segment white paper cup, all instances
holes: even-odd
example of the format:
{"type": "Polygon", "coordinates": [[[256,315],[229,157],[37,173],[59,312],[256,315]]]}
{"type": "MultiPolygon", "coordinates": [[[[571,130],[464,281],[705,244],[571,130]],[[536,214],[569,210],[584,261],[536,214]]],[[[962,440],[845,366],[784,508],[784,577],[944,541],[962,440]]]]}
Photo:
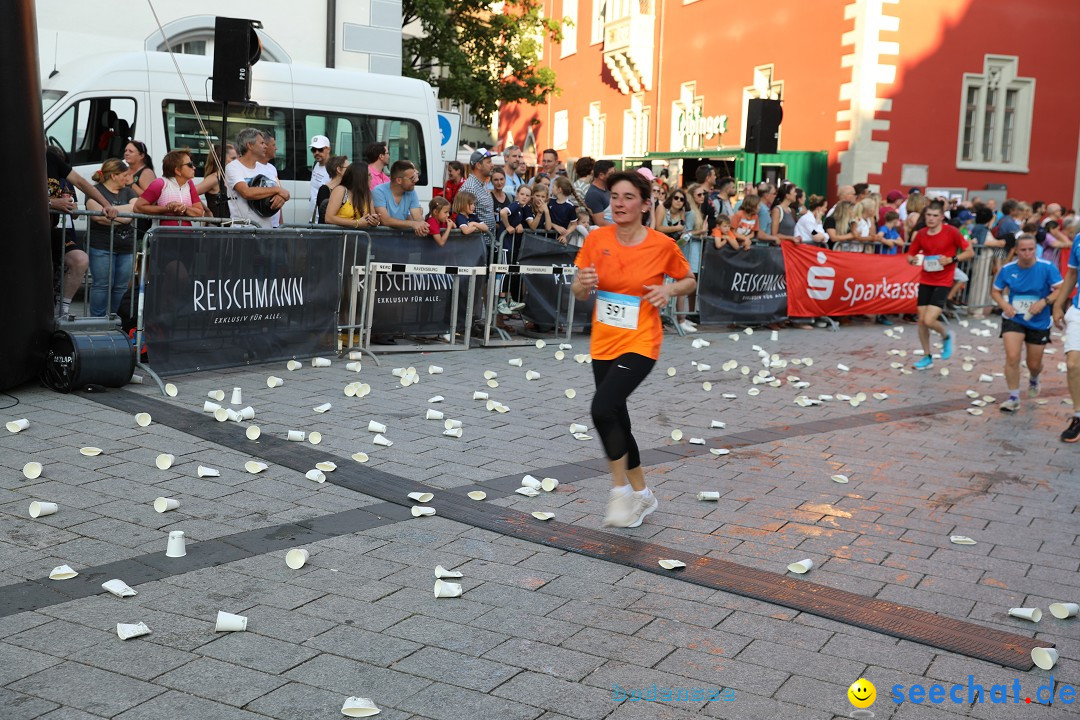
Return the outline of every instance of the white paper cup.
{"type": "Polygon", "coordinates": [[[365,397],[370,394],[371,388],[369,384],[361,383],[356,386],[355,395],[357,398],[361,398],[365,397]]]}
{"type": "Polygon", "coordinates": [[[588,428],[587,426],[579,423],[573,423],[569,426],[569,430],[571,434],[587,432],[588,428]]]}
{"type": "Polygon", "coordinates": [[[373,444],[382,446],[387,447],[391,447],[394,443],[380,434],[376,434],[373,440],[373,444]]]}
{"type": "Polygon", "coordinates": [[[558,487],[559,483],[557,479],[548,477],[550,478],[543,478],[541,481],[541,489],[547,492],[552,492],[558,487]]]}
{"type": "Polygon", "coordinates": [[[142,384],[144,379],[142,375],[133,374],[131,378],[130,383],[135,384],[142,384]]]}
{"type": "Polygon", "coordinates": [[[434,365],[430,365],[428,368],[428,373],[432,375],[437,374],[441,374],[445,371],[442,367],[434,365]]]}
{"type": "Polygon", "coordinates": [[[463,428],[454,428],[452,429],[445,429],[442,434],[445,436],[460,438],[463,436],[463,428]]]}
{"type": "Polygon", "coordinates": [[[167,383],[164,388],[167,395],[171,397],[177,397],[178,393],[178,388],[175,384],[171,383],[167,383]]]}
{"type": "Polygon", "coordinates": [[[805,559],[803,560],[789,564],[787,568],[789,572],[800,574],[805,574],[815,565],[812,559],[805,559]]]}
{"type": "Polygon", "coordinates": [[[257,440],[261,435],[261,429],[257,426],[252,425],[248,427],[245,432],[246,437],[250,440],[257,440]]]}
{"type": "Polygon", "coordinates": [[[430,420],[444,420],[444,413],[433,409],[427,409],[425,419],[430,420]]]}
{"type": "Polygon", "coordinates": [[[561,350],[559,350],[555,352],[554,357],[557,361],[561,361],[565,359],[565,353],[561,350]]]}
{"type": "Polygon", "coordinates": [[[329,461],[322,461],[318,463],[317,462],[315,467],[320,470],[324,472],[331,472],[336,471],[337,467],[336,463],[329,461]]]}
{"type": "Polygon", "coordinates": [[[150,425],[152,421],[151,414],[144,412],[140,412],[135,415],[135,420],[137,424],[141,427],[146,427],[150,425]]]}
{"type": "Polygon", "coordinates": [[[362,369],[362,364],[358,361],[346,363],[346,370],[353,372],[360,372],[362,369]]]}
{"type": "Polygon", "coordinates": [[[287,369],[290,371],[295,371],[301,369],[302,365],[299,361],[293,360],[289,360],[287,363],[287,369]]]}
{"type": "Polygon", "coordinates": [[[427,402],[432,404],[435,403],[439,403],[444,401],[444,397],[440,395],[437,395],[429,398],[427,402]]]}
{"type": "Polygon", "coordinates": [[[222,407],[217,403],[208,400],[204,401],[203,410],[204,412],[214,414],[222,407]]]}
{"type": "Polygon", "coordinates": [[[475,501],[480,501],[485,500],[487,496],[485,492],[477,490],[478,491],[470,491],[467,495],[469,498],[475,501]]]}
{"type": "Polygon", "coordinates": [[[305,475],[306,479],[314,481],[318,483],[324,483],[326,479],[325,474],[321,470],[317,469],[313,469],[306,472],[305,475]]]}
{"type": "Polygon", "coordinates": [[[231,394],[230,405],[238,405],[242,404],[242,389],[239,387],[234,387],[231,394]]]}
{"type": "Polygon", "coordinates": [[[1044,670],[1049,670],[1053,668],[1059,656],[1057,649],[1051,648],[1038,647],[1031,650],[1031,657],[1034,663],[1040,668],[1044,670]]]}
{"type": "Polygon", "coordinates": [[[293,430],[288,431],[287,440],[295,442],[300,442],[304,441],[306,437],[305,431],[293,430]]]}
{"type": "Polygon", "coordinates": [[[421,517],[432,516],[436,514],[435,508],[424,506],[414,506],[410,508],[411,515],[414,517],[421,517]]]}
{"type": "Polygon", "coordinates": [[[700,501],[718,501],[720,497],[720,493],[717,491],[702,491],[697,493],[697,499],[700,501]]]}
{"type": "Polygon", "coordinates": [[[527,497],[535,497],[539,495],[540,491],[534,488],[530,487],[523,486],[516,489],[514,493],[520,494],[527,497]]]}
{"type": "Polygon", "coordinates": [[[10,433],[17,433],[28,428],[29,426],[29,420],[24,418],[12,421],[6,423],[6,427],[10,433]]]}
{"type": "Polygon", "coordinates": [[[479,391],[474,391],[472,398],[474,400],[485,400],[485,401],[489,399],[489,395],[487,392],[479,391]]]}
{"type": "Polygon", "coordinates": [[[443,425],[444,425],[444,429],[449,430],[462,428],[462,421],[454,419],[445,419],[443,425]]]}
{"type": "Polygon", "coordinates": [[[161,453],[155,459],[155,464],[158,469],[163,470],[169,469],[175,461],[175,456],[167,453],[161,453]]]}
{"type": "Polygon", "coordinates": [[[156,512],[161,513],[177,509],[180,504],[178,500],[173,498],[159,497],[154,501],[153,506],[156,512]]]}
{"type": "Polygon", "coordinates": [[[200,465],[197,469],[197,473],[198,477],[202,478],[207,477],[220,477],[220,471],[216,469],[200,465]]]}
{"type": "Polygon", "coordinates": [[[483,374],[484,380],[489,380],[494,379],[498,377],[498,372],[491,370],[486,370],[483,374]]]}
{"type": "Polygon", "coordinates": [[[385,433],[387,429],[386,425],[373,420],[371,420],[368,425],[367,430],[374,433],[385,433]]]}
{"type": "Polygon", "coordinates": [[[311,555],[307,549],[296,548],[288,550],[285,557],[286,565],[291,569],[300,569],[305,565],[311,555]]]}
{"type": "Polygon", "coordinates": [[[348,717],[369,717],[377,714],[381,711],[370,698],[354,697],[350,697],[345,700],[341,710],[341,714],[348,717]]]}
{"type": "Polygon", "coordinates": [[[391,370],[392,375],[399,378],[403,378],[407,376],[407,368],[403,367],[398,367],[391,370]]]}
{"type": "Polygon", "coordinates": [[[219,402],[223,401],[225,396],[224,391],[219,389],[217,390],[212,390],[207,393],[207,397],[215,401],[219,402]]]}
{"type": "Polygon", "coordinates": [[[363,351],[351,351],[348,355],[348,359],[355,361],[363,359],[363,351]]]}
{"type": "Polygon", "coordinates": [[[26,463],[25,463],[22,470],[25,478],[33,480],[39,478],[44,470],[41,462],[31,461],[26,463]]]}
{"type": "Polygon", "coordinates": [[[52,515],[58,511],[58,506],[56,503],[41,501],[34,501],[30,503],[29,510],[29,517],[36,518],[52,515]]]}
{"type": "Polygon", "coordinates": [[[310,444],[317,445],[321,443],[322,437],[321,433],[317,431],[313,431],[308,434],[307,440],[310,444]]]}
{"type": "Polygon", "coordinates": [[[669,570],[674,570],[686,567],[684,562],[674,559],[659,559],[658,564],[663,568],[669,570]]]}
{"type": "Polygon", "coordinates": [[[65,564],[54,568],[50,573],[49,578],[52,580],[63,580],[70,579],[77,576],[79,573],[73,570],[70,566],[65,564]]]}
{"type": "Polygon", "coordinates": [[[489,412],[493,411],[497,408],[499,404],[497,401],[489,399],[486,403],[486,408],[489,412]]]}
{"type": "Polygon", "coordinates": [[[521,486],[538,490],[541,488],[542,484],[540,480],[531,475],[526,474],[521,481],[521,486]]]}
{"type": "Polygon", "coordinates": [[[1080,611],[1080,604],[1069,602],[1054,603],[1049,606],[1049,610],[1055,618],[1064,619],[1077,616],[1080,611]]]}
{"type": "Polygon", "coordinates": [[[681,441],[684,435],[680,429],[676,429],[671,432],[670,436],[673,441],[677,442],[681,441]]]}
{"type": "Polygon", "coordinates": [[[247,461],[244,466],[246,471],[252,474],[257,474],[267,469],[268,465],[259,461],[247,461]]]}
{"type": "Polygon", "coordinates": [[[114,595],[122,598],[136,596],[137,592],[120,579],[112,579],[102,584],[102,588],[114,595]]]}
{"type": "Polygon", "coordinates": [[[96,457],[102,453],[102,449],[97,447],[89,446],[80,448],[80,454],[89,457],[96,457]]]}
{"type": "Polygon", "coordinates": [[[150,629],[142,621],[136,624],[117,623],[116,628],[118,637],[122,640],[126,640],[145,635],[150,634],[150,629]]]}
{"type": "Polygon", "coordinates": [[[184,531],[169,531],[166,556],[176,558],[186,556],[186,543],[184,531]]]}
{"type": "Polygon", "coordinates": [[[351,455],[351,458],[355,461],[359,463],[364,463],[368,462],[369,458],[368,454],[363,452],[358,452],[351,455]]]}
{"type": "Polygon", "coordinates": [[[556,516],[552,512],[538,511],[534,511],[530,514],[535,518],[542,521],[547,521],[552,519],[556,516]]]}
{"type": "Polygon", "coordinates": [[[1040,622],[1042,615],[1042,611],[1038,608],[1010,608],[1008,612],[1009,616],[1018,618],[1034,622],[1040,622]]]}
{"type": "Polygon", "coordinates": [[[422,503],[430,502],[434,496],[432,492],[422,492],[418,491],[409,493],[408,496],[411,500],[422,503]]]}
{"type": "Polygon", "coordinates": [[[572,388],[567,388],[564,393],[568,399],[574,399],[576,396],[576,390],[572,388]]]}
{"type": "Polygon", "coordinates": [[[455,578],[459,578],[463,577],[463,573],[459,571],[453,571],[447,569],[441,565],[437,565],[434,570],[436,579],[455,578]]]}
{"type": "Polygon", "coordinates": [[[327,412],[330,410],[332,406],[331,403],[325,403],[320,405],[313,408],[313,411],[320,414],[327,412]]]}
{"type": "Polygon", "coordinates": [[[214,418],[219,422],[224,422],[230,418],[231,409],[223,408],[224,407],[219,407],[213,411],[214,418]]]}
{"type": "Polygon", "coordinates": [[[495,389],[499,387],[499,384],[497,380],[492,379],[487,381],[487,386],[492,389],[495,389]]]}
{"type": "Polygon", "coordinates": [[[327,358],[312,358],[311,363],[312,367],[331,367],[331,360],[327,358]]]}
{"type": "Polygon", "coordinates": [[[525,376],[527,381],[531,381],[539,379],[541,376],[539,372],[531,370],[527,371],[525,376]]]}
{"type": "Polygon", "coordinates": [[[434,594],[436,598],[453,598],[462,596],[462,584],[449,582],[439,579],[435,581],[434,590],[434,594]]]}
{"type": "Polygon", "coordinates": [[[248,618],[244,616],[229,613],[222,611],[218,611],[216,621],[215,632],[230,632],[245,631],[248,623],[248,618]]]}
{"type": "Polygon", "coordinates": [[[523,367],[523,360],[520,358],[509,359],[508,364],[515,367],[523,367]]]}

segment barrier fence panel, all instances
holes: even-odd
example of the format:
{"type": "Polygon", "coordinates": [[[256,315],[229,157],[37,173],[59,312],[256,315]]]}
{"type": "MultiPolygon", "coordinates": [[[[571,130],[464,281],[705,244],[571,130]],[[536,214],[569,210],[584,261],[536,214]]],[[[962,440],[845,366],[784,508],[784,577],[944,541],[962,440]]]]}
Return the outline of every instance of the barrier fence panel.
{"type": "Polygon", "coordinates": [[[754,246],[745,251],[725,247],[719,250],[710,242],[705,242],[698,282],[697,299],[701,324],[708,325],[737,323],[762,324],[780,321],[788,316],[788,302],[784,258],[780,248],[775,246],[754,246]]]}
{"type": "Polygon", "coordinates": [[[574,263],[579,247],[571,245],[565,245],[539,233],[527,232],[520,237],[516,264],[521,282],[522,301],[526,305],[521,311],[522,318],[534,324],[538,333],[558,333],[559,327],[565,327],[567,338],[574,330],[581,331],[591,324],[595,299],[590,296],[586,301],[576,302],[570,289],[576,270],[574,263]],[[521,272],[522,267],[540,269],[521,272]]]}
{"type": "Polygon", "coordinates": [[[145,287],[141,317],[152,368],[161,375],[276,361],[337,350],[337,332],[344,234],[289,230],[262,231],[239,229],[158,228],[148,233],[148,262],[142,280],[145,287]]]}

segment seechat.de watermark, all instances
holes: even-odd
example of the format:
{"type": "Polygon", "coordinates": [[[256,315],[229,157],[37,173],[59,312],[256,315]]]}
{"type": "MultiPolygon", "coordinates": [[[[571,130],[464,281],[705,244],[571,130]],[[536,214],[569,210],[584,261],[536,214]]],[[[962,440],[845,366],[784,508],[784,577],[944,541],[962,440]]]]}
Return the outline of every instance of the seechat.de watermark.
{"type": "Polygon", "coordinates": [[[1021,680],[1015,678],[1011,684],[993,684],[984,686],[976,682],[974,675],[968,675],[967,684],[954,684],[950,685],[934,684],[927,687],[921,684],[914,684],[909,687],[898,684],[891,687],[890,700],[897,704],[907,701],[916,704],[926,703],[937,704],[947,703],[968,705],[976,703],[1005,704],[1049,704],[1055,700],[1064,705],[1074,704],[1077,694],[1075,687],[1065,683],[1058,684],[1052,679],[1046,684],[1039,686],[1032,697],[1021,692],[1021,680]]]}
{"type": "Polygon", "coordinates": [[[619,686],[616,682],[612,687],[612,701],[649,702],[693,702],[716,701],[734,701],[736,692],[731,688],[711,687],[671,687],[659,686],[654,683],[644,687],[635,687],[619,686]]]}

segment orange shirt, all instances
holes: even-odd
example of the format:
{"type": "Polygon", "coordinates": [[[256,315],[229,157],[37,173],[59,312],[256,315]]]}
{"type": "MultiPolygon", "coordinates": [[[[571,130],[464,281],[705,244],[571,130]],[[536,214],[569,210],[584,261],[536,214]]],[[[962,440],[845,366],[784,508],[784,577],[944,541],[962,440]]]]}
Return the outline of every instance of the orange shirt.
{"type": "Polygon", "coordinates": [[[611,360],[625,353],[635,353],[658,360],[662,339],[662,328],[659,311],[650,303],[640,300],[646,292],[645,285],[662,285],[665,275],[678,280],[691,275],[689,263],[671,238],[652,229],[648,230],[645,240],[636,246],[629,247],[619,244],[615,233],[616,227],[612,225],[599,228],[588,235],[576,257],[575,264],[580,268],[595,266],[598,277],[598,298],[605,297],[599,293],[612,293],[618,296],[632,296],[638,298],[636,328],[632,329],[606,324],[598,321],[599,304],[594,314],[591,336],[590,353],[594,359],[611,360]]]}

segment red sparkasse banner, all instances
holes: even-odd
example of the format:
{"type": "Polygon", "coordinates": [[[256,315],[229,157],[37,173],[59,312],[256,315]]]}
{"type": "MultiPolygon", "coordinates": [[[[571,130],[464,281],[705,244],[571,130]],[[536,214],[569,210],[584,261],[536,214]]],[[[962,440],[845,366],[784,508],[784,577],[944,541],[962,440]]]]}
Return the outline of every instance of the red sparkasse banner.
{"type": "Polygon", "coordinates": [[[796,244],[785,240],[782,244],[788,297],[788,316],[795,317],[894,314],[916,313],[920,268],[909,264],[907,254],[883,255],[828,251],[815,246],[796,244]]]}

